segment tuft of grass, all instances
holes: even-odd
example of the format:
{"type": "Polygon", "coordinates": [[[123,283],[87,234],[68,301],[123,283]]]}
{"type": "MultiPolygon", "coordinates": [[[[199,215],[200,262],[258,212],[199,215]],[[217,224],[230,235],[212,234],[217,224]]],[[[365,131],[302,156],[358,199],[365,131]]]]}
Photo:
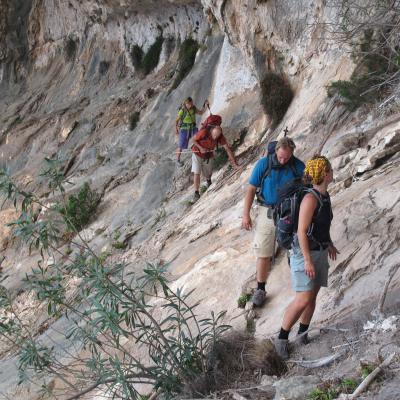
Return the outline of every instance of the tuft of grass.
{"type": "Polygon", "coordinates": [[[203,194],[207,191],[208,187],[205,185],[201,185],[199,189],[199,193],[202,194],[203,194]]]}
{"type": "Polygon", "coordinates": [[[361,375],[364,380],[376,367],[375,365],[369,364],[364,366],[361,369],[361,375]]]}
{"type": "Polygon", "coordinates": [[[321,388],[316,388],[311,391],[307,398],[307,400],[332,400],[336,398],[338,396],[338,392],[334,389],[330,387],[329,388],[319,389],[321,388]]]}
{"type": "Polygon", "coordinates": [[[237,303],[239,308],[245,308],[247,302],[250,300],[251,296],[250,294],[243,294],[238,298],[237,303]]]}
{"type": "Polygon", "coordinates": [[[112,247],[116,249],[125,249],[127,247],[127,243],[117,241],[112,243],[112,247]]]}
{"type": "Polygon", "coordinates": [[[98,204],[100,203],[101,197],[96,191],[92,190],[89,184],[86,182],[76,195],[70,195],[67,200],[64,206],[58,206],[58,211],[64,216],[68,226],[73,231],[80,231],[87,225],[91,218],[95,214],[98,204]]]}
{"type": "Polygon", "coordinates": [[[269,71],[264,77],[260,84],[261,92],[261,104],[266,114],[271,118],[273,125],[277,125],[282,120],[290,105],[294,95],[290,85],[280,76],[269,71]]]}
{"type": "Polygon", "coordinates": [[[140,118],[140,112],[136,111],[132,113],[129,119],[129,128],[132,132],[136,127],[138,122],[139,122],[140,118]]]}
{"type": "Polygon", "coordinates": [[[172,90],[177,88],[182,81],[188,74],[192,68],[194,64],[196,55],[199,48],[199,45],[197,41],[191,38],[186,38],[183,42],[180,47],[179,55],[179,59],[178,70],[177,75],[172,85],[172,90]]]}

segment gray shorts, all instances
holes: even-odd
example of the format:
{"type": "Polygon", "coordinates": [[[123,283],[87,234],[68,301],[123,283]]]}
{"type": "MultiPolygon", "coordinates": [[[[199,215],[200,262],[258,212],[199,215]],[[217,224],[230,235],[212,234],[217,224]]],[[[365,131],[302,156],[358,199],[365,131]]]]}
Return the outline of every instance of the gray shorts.
{"type": "Polygon", "coordinates": [[[292,285],[294,291],[299,292],[310,291],[317,286],[326,287],[328,282],[328,272],[329,268],[328,257],[328,249],[323,250],[311,251],[311,255],[316,271],[316,276],[314,279],[310,279],[306,274],[304,268],[304,258],[300,248],[296,246],[290,252],[290,262],[292,285]]]}

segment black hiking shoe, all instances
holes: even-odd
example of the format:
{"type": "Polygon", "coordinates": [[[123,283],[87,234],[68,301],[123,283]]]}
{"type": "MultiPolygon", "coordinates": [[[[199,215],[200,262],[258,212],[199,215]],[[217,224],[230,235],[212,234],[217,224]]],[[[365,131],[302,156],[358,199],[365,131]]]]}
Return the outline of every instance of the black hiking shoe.
{"type": "Polygon", "coordinates": [[[180,160],[177,160],[177,164],[180,168],[181,167],[185,164],[180,160]]]}
{"type": "Polygon", "coordinates": [[[210,187],[212,183],[211,179],[207,179],[206,184],[207,189],[210,187]]]}
{"type": "Polygon", "coordinates": [[[277,353],[283,360],[287,360],[289,357],[289,341],[286,339],[282,339],[276,338],[272,340],[272,341],[275,347],[275,349],[277,353]]]}
{"type": "Polygon", "coordinates": [[[200,198],[200,193],[197,191],[195,191],[195,192],[192,199],[192,203],[193,203],[197,202],[200,198]]]}
{"type": "Polygon", "coordinates": [[[297,339],[296,339],[300,345],[306,345],[310,343],[309,336],[308,338],[308,333],[307,331],[303,333],[297,335],[297,339]]]}
{"type": "Polygon", "coordinates": [[[261,307],[263,304],[266,298],[266,291],[265,291],[261,289],[256,289],[253,294],[251,300],[255,307],[261,307]]]}

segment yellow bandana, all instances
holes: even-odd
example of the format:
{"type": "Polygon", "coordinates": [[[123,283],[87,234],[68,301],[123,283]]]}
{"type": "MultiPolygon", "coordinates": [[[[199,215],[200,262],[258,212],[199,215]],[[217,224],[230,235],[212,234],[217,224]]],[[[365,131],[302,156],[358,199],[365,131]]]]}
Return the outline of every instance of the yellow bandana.
{"type": "Polygon", "coordinates": [[[312,179],[313,184],[317,185],[322,183],[330,168],[330,163],[324,156],[319,156],[311,159],[306,162],[305,173],[307,175],[312,179]]]}

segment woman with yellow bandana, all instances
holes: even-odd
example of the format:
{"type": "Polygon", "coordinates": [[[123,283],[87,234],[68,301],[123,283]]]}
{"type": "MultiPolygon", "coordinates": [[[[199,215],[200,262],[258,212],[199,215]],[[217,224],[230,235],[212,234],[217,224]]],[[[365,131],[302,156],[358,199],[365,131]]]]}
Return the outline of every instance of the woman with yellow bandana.
{"type": "Polygon", "coordinates": [[[298,226],[290,256],[291,278],[296,295],[285,311],[281,330],[275,344],[278,353],[285,359],[289,358],[288,345],[289,332],[296,322],[300,321],[298,333],[300,337],[300,342],[304,344],[308,343],[307,331],[315,309],[317,295],[322,286],[327,287],[328,269],[328,256],[335,261],[338,253],[331,240],[329,231],[331,226],[332,214],[330,199],[327,189],[329,184],[333,181],[333,173],[331,165],[327,158],[318,155],[307,161],[304,173],[304,182],[312,185],[301,201],[298,220],[298,226]]]}

